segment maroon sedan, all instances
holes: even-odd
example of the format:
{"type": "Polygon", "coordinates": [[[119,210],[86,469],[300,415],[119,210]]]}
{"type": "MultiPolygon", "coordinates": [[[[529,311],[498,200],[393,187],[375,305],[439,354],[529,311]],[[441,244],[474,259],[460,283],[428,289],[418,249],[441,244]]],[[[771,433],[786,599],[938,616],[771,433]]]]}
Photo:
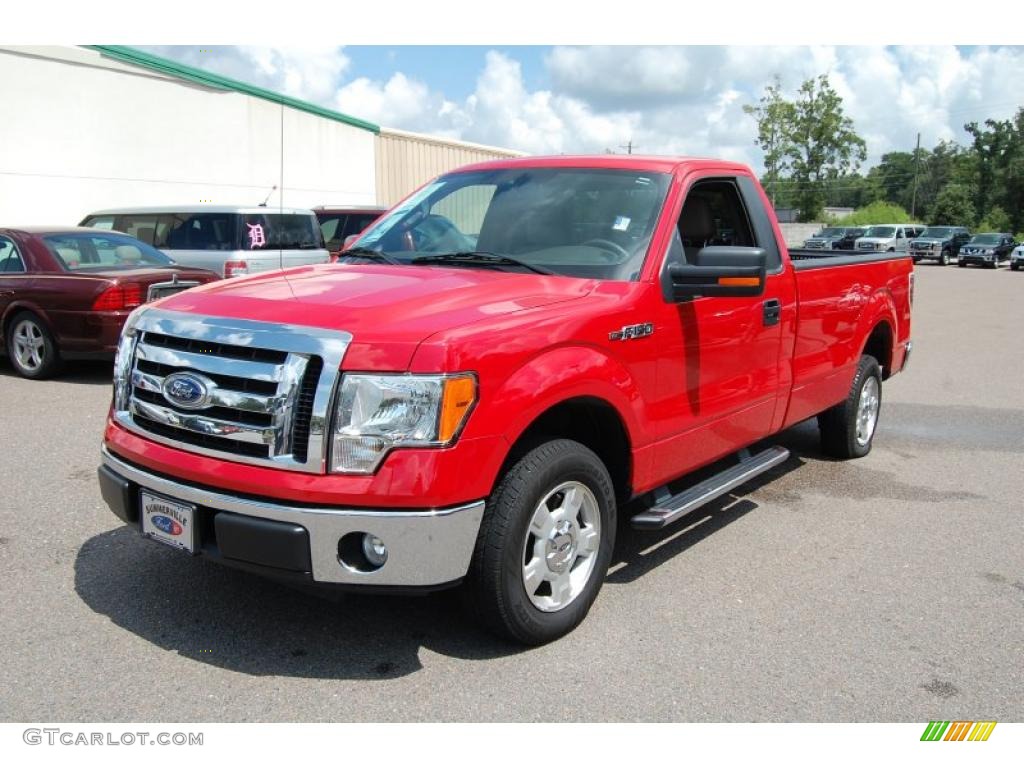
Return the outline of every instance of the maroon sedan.
{"type": "Polygon", "coordinates": [[[0,319],[3,342],[15,370],[24,377],[39,379],[54,375],[64,359],[111,358],[116,352],[120,331],[130,311],[144,303],[218,278],[214,272],[181,267],[155,248],[127,235],[105,230],[69,227],[0,228],[0,319]]]}

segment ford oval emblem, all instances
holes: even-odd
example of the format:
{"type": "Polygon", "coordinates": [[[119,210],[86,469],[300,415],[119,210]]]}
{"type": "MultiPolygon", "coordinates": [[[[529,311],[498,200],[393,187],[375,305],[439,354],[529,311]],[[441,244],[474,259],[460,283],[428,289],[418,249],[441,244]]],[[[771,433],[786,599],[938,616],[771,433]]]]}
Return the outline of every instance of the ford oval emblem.
{"type": "Polygon", "coordinates": [[[169,517],[162,515],[155,515],[150,519],[154,526],[163,532],[173,536],[177,536],[181,534],[183,530],[182,526],[175,520],[169,517]]]}
{"type": "Polygon", "coordinates": [[[188,410],[193,410],[207,407],[215,384],[210,380],[192,373],[174,373],[164,379],[162,390],[164,396],[168,402],[177,407],[188,410]]]}

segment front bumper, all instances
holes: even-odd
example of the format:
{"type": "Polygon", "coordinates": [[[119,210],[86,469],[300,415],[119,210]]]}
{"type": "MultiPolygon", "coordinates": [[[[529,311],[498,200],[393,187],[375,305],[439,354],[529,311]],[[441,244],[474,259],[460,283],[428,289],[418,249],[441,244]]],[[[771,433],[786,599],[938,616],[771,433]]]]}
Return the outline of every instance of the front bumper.
{"type": "Polygon", "coordinates": [[[959,261],[971,265],[983,265],[997,263],[997,257],[994,255],[972,254],[966,254],[962,252],[959,255],[959,261]]]}
{"type": "Polygon", "coordinates": [[[197,554],[237,567],[290,579],[356,587],[425,588],[449,585],[462,579],[468,570],[484,509],[484,501],[443,509],[406,510],[362,509],[293,505],[184,484],[143,469],[118,457],[103,447],[99,472],[101,492],[114,513],[131,526],[139,527],[139,491],[144,488],[197,506],[197,554]],[[368,532],[380,538],[388,548],[388,561],[375,571],[357,571],[343,565],[339,558],[339,540],[348,533],[368,532]]]}

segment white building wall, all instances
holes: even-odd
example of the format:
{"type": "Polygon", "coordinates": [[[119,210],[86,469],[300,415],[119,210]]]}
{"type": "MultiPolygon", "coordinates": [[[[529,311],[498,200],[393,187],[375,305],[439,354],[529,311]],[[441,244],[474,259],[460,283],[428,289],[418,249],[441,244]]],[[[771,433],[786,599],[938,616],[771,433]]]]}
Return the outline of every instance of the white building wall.
{"type": "Polygon", "coordinates": [[[0,225],[35,224],[74,224],[92,210],[120,206],[192,204],[202,202],[251,205],[261,202],[276,184],[284,192],[271,194],[268,204],[307,207],[327,203],[375,204],[376,200],[375,133],[345,123],[238,92],[208,87],[123,63],[84,48],[3,46],[0,52],[0,225]]]}

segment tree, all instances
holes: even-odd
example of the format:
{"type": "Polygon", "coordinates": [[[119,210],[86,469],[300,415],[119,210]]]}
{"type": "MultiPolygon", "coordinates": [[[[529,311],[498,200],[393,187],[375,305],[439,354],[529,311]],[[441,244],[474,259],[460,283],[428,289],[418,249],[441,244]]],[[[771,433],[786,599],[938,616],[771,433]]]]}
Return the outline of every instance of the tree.
{"type": "Polygon", "coordinates": [[[758,105],[744,105],[743,109],[746,114],[754,116],[758,124],[758,135],[755,143],[763,150],[766,173],[761,181],[768,191],[774,207],[776,203],[778,181],[787,167],[787,153],[786,132],[793,116],[793,106],[783,98],[780,79],[777,74],[767,87],[758,105]]]}
{"type": "Polygon", "coordinates": [[[967,123],[964,128],[973,138],[973,148],[976,159],[977,179],[975,202],[977,210],[988,210],[997,205],[1009,213],[1014,228],[1018,230],[1024,223],[1024,140],[1024,108],[1020,108],[1012,120],[985,120],[983,126],[976,122],[967,123]]]}
{"type": "Polygon", "coordinates": [[[1010,216],[1001,207],[997,205],[987,212],[977,226],[978,232],[1007,232],[1012,231],[1010,216]]]}
{"type": "Polygon", "coordinates": [[[866,144],[855,131],[852,120],[844,115],[841,96],[830,86],[827,74],[805,80],[798,91],[793,107],[793,117],[786,134],[787,145],[786,152],[792,172],[791,176],[799,190],[800,220],[813,222],[821,212],[827,183],[848,172],[857,170],[866,157],[866,144]]]}
{"type": "Polygon", "coordinates": [[[952,183],[943,188],[937,196],[928,221],[934,225],[966,226],[971,228],[976,220],[976,213],[973,202],[974,192],[969,186],[957,183],[952,183]]]}
{"type": "Polygon", "coordinates": [[[907,211],[898,205],[882,201],[875,201],[845,217],[839,218],[835,223],[847,226],[871,225],[881,223],[890,223],[894,224],[910,222],[911,217],[907,211]]]}
{"type": "Polygon", "coordinates": [[[869,170],[867,175],[869,179],[875,182],[882,193],[883,199],[908,210],[911,208],[915,170],[915,157],[913,152],[889,152],[883,155],[879,164],[869,170]]]}

